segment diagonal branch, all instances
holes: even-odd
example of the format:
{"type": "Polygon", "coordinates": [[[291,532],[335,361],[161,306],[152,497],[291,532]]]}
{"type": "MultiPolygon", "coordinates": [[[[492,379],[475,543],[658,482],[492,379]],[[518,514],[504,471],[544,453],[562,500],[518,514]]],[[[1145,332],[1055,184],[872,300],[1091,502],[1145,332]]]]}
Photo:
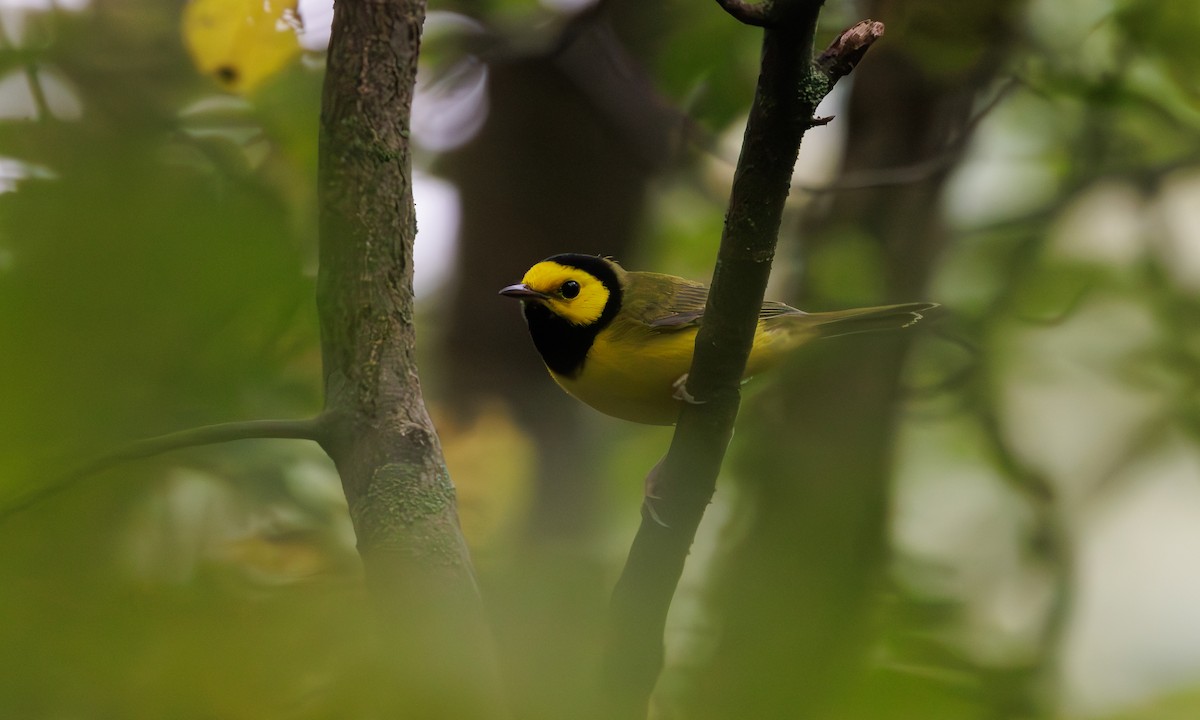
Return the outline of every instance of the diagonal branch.
{"type": "Polygon", "coordinates": [[[881,23],[860,23],[838,37],[815,63],[812,58],[813,40],[821,2],[799,0],[781,8],[781,1],[771,7],[781,20],[765,28],[760,75],[735,176],[708,303],[698,337],[686,391],[701,404],[684,405],[670,449],[655,478],[655,514],[646,509],[612,600],[609,641],[605,661],[605,678],[613,717],[643,719],[663,662],[663,633],[667,613],[697,528],[712,495],[740,402],[739,384],[753,339],[775,249],[775,244],[801,138],[812,124],[814,110],[836,81],[855,66],[871,43],[883,33],[881,23]]]}
{"type": "Polygon", "coordinates": [[[93,459],[73,472],[73,477],[82,477],[103,471],[122,463],[154,456],[187,448],[251,439],[293,439],[310,440],[318,443],[322,441],[322,414],[311,418],[299,419],[272,419],[222,423],[187,429],[155,437],[138,440],[93,459]]]}
{"type": "Polygon", "coordinates": [[[39,488],[16,503],[0,510],[1,519],[47,499],[86,478],[125,463],[188,448],[251,439],[298,439],[322,442],[323,435],[322,414],[312,418],[300,419],[270,419],[223,423],[187,429],[159,436],[138,440],[93,458],[53,481],[39,488]]]}
{"type": "Polygon", "coordinates": [[[952,140],[944,145],[942,149],[929,157],[906,165],[854,171],[829,184],[819,186],[803,185],[793,185],[793,190],[814,194],[834,193],[847,190],[859,190],[915,183],[925,180],[950,167],[959,160],[981,123],[1022,82],[1017,78],[1010,78],[996,91],[988,102],[970,117],[952,140]]]}

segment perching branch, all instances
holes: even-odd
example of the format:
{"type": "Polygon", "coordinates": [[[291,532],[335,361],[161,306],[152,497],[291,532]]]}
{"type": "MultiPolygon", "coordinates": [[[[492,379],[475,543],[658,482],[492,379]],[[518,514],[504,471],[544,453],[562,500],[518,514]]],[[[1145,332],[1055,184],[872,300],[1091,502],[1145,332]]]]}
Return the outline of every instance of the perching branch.
{"type": "Polygon", "coordinates": [[[55,480],[44,485],[15,504],[0,510],[0,518],[16,513],[48,498],[86,478],[127,462],[143,459],[187,448],[251,439],[300,439],[322,442],[322,415],[311,418],[290,420],[259,420],[223,423],[187,429],[164,435],[135,441],[91,459],[55,480]]]}
{"type": "Polygon", "coordinates": [[[772,22],[765,30],[759,79],[739,158],[709,297],[686,390],[699,404],[684,405],[670,449],[655,480],[654,514],[647,509],[612,599],[611,627],[604,668],[613,717],[643,718],[662,665],[665,619],[697,528],[712,495],[740,402],[739,385],[752,342],[774,254],[778,230],[802,136],[812,124],[815,108],[841,76],[850,71],[882,31],[881,23],[862,22],[844,33],[814,63],[813,42],[821,0],[798,0],[771,4],[772,22]]]}

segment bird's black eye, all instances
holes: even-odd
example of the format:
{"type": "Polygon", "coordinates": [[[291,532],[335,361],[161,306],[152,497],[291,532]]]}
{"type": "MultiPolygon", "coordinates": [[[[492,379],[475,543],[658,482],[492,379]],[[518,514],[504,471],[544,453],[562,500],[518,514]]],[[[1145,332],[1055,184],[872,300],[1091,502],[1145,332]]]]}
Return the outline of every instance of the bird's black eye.
{"type": "Polygon", "coordinates": [[[562,296],[567,299],[575,298],[580,293],[580,286],[578,282],[573,280],[568,280],[562,284],[559,291],[562,296]]]}

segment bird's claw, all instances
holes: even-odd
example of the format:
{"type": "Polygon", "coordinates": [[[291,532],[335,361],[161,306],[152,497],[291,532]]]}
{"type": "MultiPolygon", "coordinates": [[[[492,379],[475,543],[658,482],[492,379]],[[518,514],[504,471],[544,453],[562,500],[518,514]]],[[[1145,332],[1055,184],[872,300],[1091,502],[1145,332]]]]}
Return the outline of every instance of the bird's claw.
{"type": "Polygon", "coordinates": [[[648,493],[644,496],[643,505],[646,512],[655,523],[664,528],[671,528],[668,524],[661,519],[656,510],[653,502],[662,498],[648,493]]]}
{"type": "Polygon", "coordinates": [[[673,398],[693,405],[703,405],[705,401],[698,400],[688,392],[686,386],[689,374],[685,373],[676,380],[673,384],[673,398]]]}

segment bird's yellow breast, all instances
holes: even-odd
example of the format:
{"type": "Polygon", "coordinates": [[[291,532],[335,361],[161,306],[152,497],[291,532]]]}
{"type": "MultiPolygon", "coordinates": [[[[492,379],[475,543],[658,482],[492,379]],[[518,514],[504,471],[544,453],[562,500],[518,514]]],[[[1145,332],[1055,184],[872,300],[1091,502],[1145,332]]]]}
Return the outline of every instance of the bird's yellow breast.
{"type": "MultiPolygon", "coordinates": [[[[642,327],[631,327],[615,324],[598,333],[581,370],[575,377],[568,377],[550,371],[554,379],[566,392],[603,413],[616,417],[645,424],[670,425],[677,421],[681,403],[676,397],[676,382],[690,370],[697,329],[666,333],[655,332],[642,327]]],[[[760,321],[744,377],[749,377],[774,362],[779,354],[778,337],[760,321]]]]}

